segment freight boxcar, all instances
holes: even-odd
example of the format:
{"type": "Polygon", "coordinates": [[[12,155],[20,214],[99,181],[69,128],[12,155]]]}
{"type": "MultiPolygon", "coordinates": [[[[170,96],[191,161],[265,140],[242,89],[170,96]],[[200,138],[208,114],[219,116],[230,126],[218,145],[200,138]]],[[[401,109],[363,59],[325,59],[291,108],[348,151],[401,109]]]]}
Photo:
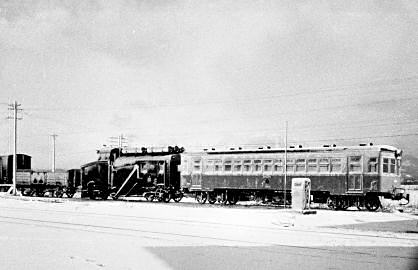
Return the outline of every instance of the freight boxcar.
{"type": "Polygon", "coordinates": [[[48,193],[50,196],[61,197],[65,194],[69,198],[73,197],[73,196],[76,191],[76,187],[68,182],[68,172],[64,171],[57,171],[53,172],[49,171],[40,171],[24,170],[20,170],[16,172],[16,184],[17,190],[21,191],[22,195],[27,196],[33,196],[33,195],[41,197],[48,193]]]}
{"type": "MultiPolygon", "coordinates": [[[[6,155],[0,157],[0,184],[12,184],[13,180],[13,155],[6,155]]],[[[31,161],[32,157],[28,155],[24,154],[17,154],[16,157],[16,168],[18,171],[21,170],[31,170],[31,161]]]]}

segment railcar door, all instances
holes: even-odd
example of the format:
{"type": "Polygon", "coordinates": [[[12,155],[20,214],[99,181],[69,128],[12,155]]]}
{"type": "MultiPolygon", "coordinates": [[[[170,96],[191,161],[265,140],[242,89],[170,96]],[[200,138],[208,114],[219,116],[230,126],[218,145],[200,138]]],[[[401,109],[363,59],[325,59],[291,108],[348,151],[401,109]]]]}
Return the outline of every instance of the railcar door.
{"type": "Polygon", "coordinates": [[[350,156],[348,157],[347,176],[347,192],[352,193],[361,193],[363,190],[363,169],[362,156],[358,155],[359,156],[350,156]]]}
{"type": "Polygon", "coordinates": [[[194,158],[196,159],[192,159],[192,164],[191,183],[191,189],[201,189],[202,173],[202,160],[199,158],[194,158]]]}

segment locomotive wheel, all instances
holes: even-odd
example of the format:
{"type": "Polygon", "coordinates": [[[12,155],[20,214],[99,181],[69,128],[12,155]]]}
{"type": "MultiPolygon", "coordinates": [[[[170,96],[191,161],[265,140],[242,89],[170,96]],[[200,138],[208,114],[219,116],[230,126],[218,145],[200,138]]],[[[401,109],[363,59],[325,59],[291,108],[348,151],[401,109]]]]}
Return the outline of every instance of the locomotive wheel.
{"type": "Polygon", "coordinates": [[[174,199],[173,197],[174,202],[175,202],[177,203],[181,201],[183,197],[183,193],[179,191],[176,191],[174,194],[174,199]]]}
{"type": "Polygon", "coordinates": [[[171,195],[168,193],[166,192],[162,194],[162,201],[166,203],[168,203],[171,199],[171,195]]]}
{"type": "Polygon", "coordinates": [[[203,204],[206,202],[207,198],[207,193],[203,192],[200,192],[196,193],[196,195],[195,199],[196,199],[198,203],[203,204]]]}
{"type": "Polygon", "coordinates": [[[376,196],[368,196],[370,197],[366,197],[365,206],[369,211],[376,211],[381,206],[379,198],[376,196]]]}
{"type": "Polygon", "coordinates": [[[100,196],[101,199],[103,200],[107,200],[108,196],[109,196],[108,192],[102,192],[100,196]]]}
{"type": "Polygon", "coordinates": [[[72,192],[67,192],[66,194],[68,198],[72,198],[74,195],[74,193],[72,192]]]}
{"type": "Polygon", "coordinates": [[[146,193],[144,197],[147,201],[153,201],[154,197],[153,199],[154,196],[152,194],[148,193],[146,193]]]}

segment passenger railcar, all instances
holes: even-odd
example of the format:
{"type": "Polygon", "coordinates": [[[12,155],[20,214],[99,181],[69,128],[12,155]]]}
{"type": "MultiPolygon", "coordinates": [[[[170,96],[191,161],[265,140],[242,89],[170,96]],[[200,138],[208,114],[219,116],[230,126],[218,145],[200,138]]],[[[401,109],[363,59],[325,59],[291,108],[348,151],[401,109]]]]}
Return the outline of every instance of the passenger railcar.
{"type": "Polygon", "coordinates": [[[292,147],[287,150],[283,149],[261,149],[253,150],[231,149],[227,151],[220,151],[212,150],[200,152],[183,154],[182,159],[181,171],[182,187],[188,191],[194,193],[198,201],[203,203],[207,200],[211,203],[218,201],[233,204],[240,200],[246,200],[254,198],[271,201],[283,202],[285,195],[290,200],[290,194],[292,178],[301,177],[311,178],[311,193],[313,202],[326,203],[332,208],[339,209],[345,209],[351,206],[364,207],[370,210],[377,210],[380,206],[379,195],[387,198],[398,199],[402,198],[402,189],[399,188],[400,182],[401,151],[395,147],[382,145],[375,146],[369,145],[338,147],[334,145],[315,148],[292,147]]]}

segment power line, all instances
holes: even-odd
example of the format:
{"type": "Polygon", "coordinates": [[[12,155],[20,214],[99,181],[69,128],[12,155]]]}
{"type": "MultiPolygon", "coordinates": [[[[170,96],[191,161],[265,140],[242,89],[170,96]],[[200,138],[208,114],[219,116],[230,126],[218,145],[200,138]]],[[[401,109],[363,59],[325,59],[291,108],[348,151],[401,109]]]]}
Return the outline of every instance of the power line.
{"type": "MultiPolygon", "coordinates": [[[[179,107],[200,105],[219,104],[228,104],[251,103],[255,100],[274,99],[286,97],[293,97],[309,95],[314,94],[319,94],[337,92],[346,91],[339,95],[333,95],[334,97],[349,96],[353,96],[353,93],[346,93],[348,87],[356,87],[358,88],[353,90],[358,90],[370,87],[374,82],[385,82],[383,81],[399,84],[399,82],[404,80],[409,81],[413,78],[418,79],[418,75],[401,79],[379,80],[373,81],[362,86],[359,84],[354,84],[346,86],[329,88],[320,88],[315,90],[307,91],[302,91],[294,93],[278,94],[274,95],[262,96],[238,96],[234,99],[230,99],[228,100],[222,99],[205,101],[180,103],[176,104],[141,105],[141,109],[148,108],[156,108],[179,107]]],[[[45,108],[29,107],[28,109],[35,111],[67,111],[71,110],[80,111],[97,111],[97,108],[92,109],[91,107],[87,108],[74,107],[68,108],[45,108]]],[[[382,93],[393,92],[391,89],[385,90],[378,89],[374,92],[368,93],[361,93],[368,95],[376,94],[375,92],[382,93]]],[[[101,108],[100,111],[120,111],[125,109],[119,108],[101,108]]],[[[410,90],[416,90],[418,88],[414,87],[413,88],[409,88],[404,92],[413,92],[410,90]]],[[[131,110],[135,108],[129,108],[131,110]]]]}

